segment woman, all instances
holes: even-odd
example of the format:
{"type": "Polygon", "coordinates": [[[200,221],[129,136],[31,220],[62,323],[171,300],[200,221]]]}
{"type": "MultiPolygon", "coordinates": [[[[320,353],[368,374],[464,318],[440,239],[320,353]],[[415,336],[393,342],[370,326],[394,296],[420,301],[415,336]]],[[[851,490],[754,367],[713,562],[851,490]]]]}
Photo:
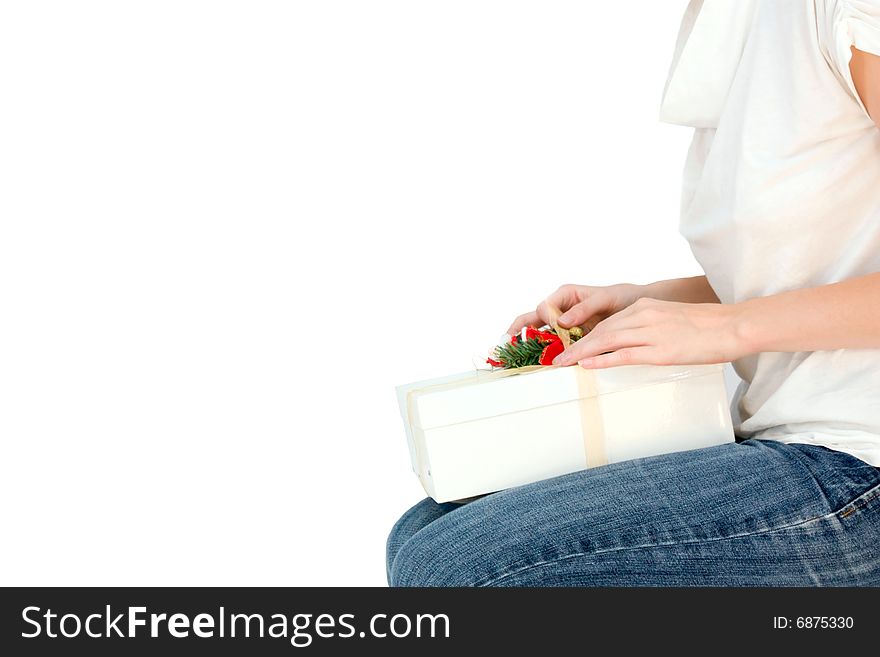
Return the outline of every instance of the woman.
{"type": "Polygon", "coordinates": [[[562,308],[561,326],[593,329],[556,359],[557,365],[601,368],[629,364],[684,364],[732,362],[742,380],[733,403],[737,443],[609,465],[494,494],[465,505],[421,502],[399,520],[388,540],[388,574],[391,585],[533,586],[572,585],[880,585],[880,148],[880,0],[767,0],[745,1],[705,0],[688,6],[663,100],[661,119],[696,128],[686,164],[680,228],[706,275],[645,285],[563,286],[531,312],[516,318],[508,332],[548,322],[547,302],[562,308]]]}

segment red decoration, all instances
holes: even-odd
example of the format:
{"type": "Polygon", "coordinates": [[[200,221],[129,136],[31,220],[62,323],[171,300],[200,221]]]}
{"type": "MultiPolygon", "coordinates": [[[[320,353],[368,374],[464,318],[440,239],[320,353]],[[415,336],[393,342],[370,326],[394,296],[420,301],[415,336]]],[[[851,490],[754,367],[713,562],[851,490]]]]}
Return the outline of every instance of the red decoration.
{"type": "Polygon", "coordinates": [[[490,366],[508,369],[533,365],[552,366],[553,359],[565,350],[559,336],[550,329],[544,330],[529,326],[522,331],[510,337],[508,342],[497,347],[486,360],[490,366]]]}
{"type": "Polygon", "coordinates": [[[562,343],[558,336],[553,335],[554,340],[550,341],[544,349],[539,360],[539,364],[547,366],[552,365],[554,358],[563,352],[564,348],[562,343]]]}

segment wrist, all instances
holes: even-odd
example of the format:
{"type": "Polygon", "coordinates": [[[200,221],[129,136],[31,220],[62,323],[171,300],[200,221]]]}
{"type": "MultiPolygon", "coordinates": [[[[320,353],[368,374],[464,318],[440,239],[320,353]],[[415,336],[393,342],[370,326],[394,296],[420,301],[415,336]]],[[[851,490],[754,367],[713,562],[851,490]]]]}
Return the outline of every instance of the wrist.
{"type": "Polygon", "coordinates": [[[658,298],[656,295],[656,285],[660,282],[653,282],[655,283],[643,284],[628,284],[628,286],[632,288],[633,301],[637,300],[641,298],[658,298]]]}
{"type": "Polygon", "coordinates": [[[722,305],[721,308],[728,308],[731,314],[730,329],[731,340],[736,359],[763,351],[758,318],[761,314],[756,312],[754,300],[747,300],[736,304],[722,305]]]}
{"type": "Polygon", "coordinates": [[[682,279],[668,279],[641,285],[633,285],[636,295],[634,300],[641,298],[650,298],[659,300],[670,301],[677,300],[676,287],[680,285],[682,279]]]}
{"type": "Polygon", "coordinates": [[[627,283],[616,286],[619,288],[618,301],[618,307],[622,309],[629,306],[642,298],[651,296],[650,285],[632,284],[627,283]]]}
{"type": "Polygon", "coordinates": [[[721,303],[705,275],[692,277],[662,280],[643,286],[642,296],[667,301],[687,303],[721,303]]]}

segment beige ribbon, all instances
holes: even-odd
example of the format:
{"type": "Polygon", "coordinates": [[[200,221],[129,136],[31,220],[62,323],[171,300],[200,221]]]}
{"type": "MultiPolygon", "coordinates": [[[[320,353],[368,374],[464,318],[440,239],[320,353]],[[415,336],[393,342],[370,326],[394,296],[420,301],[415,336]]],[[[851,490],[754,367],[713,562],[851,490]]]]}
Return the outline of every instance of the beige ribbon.
{"type": "MultiPolygon", "coordinates": [[[[586,466],[590,468],[608,463],[605,439],[604,424],[599,399],[596,372],[592,370],[587,370],[579,366],[572,366],[576,369],[581,425],[586,466]]],[[[558,326],[558,320],[562,313],[554,304],[544,301],[548,312],[548,323],[555,331],[562,341],[563,347],[567,350],[571,343],[569,330],[558,326]]]]}
{"type": "Polygon", "coordinates": [[[587,370],[579,366],[575,365],[579,397],[579,407],[586,467],[589,468],[607,464],[608,460],[606,446],[604,425],[598,392],[596,372],[592,370],[587,370]]]}
{"type": "Polygon", "coordinates": [[[571,344],[570,333],[568,329],[563,328],[558,325],[558,319],[562,314],[556,306],[548,301],[544,302],[548,312],[548,323],[555,331],[560,338],[563,346],[567,350],[571,344]]]}

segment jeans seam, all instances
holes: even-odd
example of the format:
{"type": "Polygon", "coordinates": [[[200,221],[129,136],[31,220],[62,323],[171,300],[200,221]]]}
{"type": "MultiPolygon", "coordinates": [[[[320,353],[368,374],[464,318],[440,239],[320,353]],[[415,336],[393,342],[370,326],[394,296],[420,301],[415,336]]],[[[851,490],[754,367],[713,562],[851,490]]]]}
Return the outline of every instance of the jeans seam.
{"type": "Polygon", "coordinates": [[[864,492],[837,510],[828,513],[785,525],[763,530],[707,539],[700,539],[619,547],[591,552],[584,551],[538,562],[512,570],[496,577],[491,577],[474,584],[475,587],[486,587],[491,586],[511,576],[550,564],[586,556],[598,556],[608,554],[658,548],[665,548],[683,545],[695,545],[713,543],[750,537],[766,535],[805,526],[809,524],[839,516],[839,519],[846,519],[855,511],[865,508],[876,498],[880,497],[880,483],[864,492]]]}
{"type": "Polygon", "coordinates": [[[850,502],[840,509],[829,515],[839,515],[840,519],[844,519],[849,517],[855,513],[867,508],[874,500],[880,498],[880,484],[878,484],[850,502]]]}

